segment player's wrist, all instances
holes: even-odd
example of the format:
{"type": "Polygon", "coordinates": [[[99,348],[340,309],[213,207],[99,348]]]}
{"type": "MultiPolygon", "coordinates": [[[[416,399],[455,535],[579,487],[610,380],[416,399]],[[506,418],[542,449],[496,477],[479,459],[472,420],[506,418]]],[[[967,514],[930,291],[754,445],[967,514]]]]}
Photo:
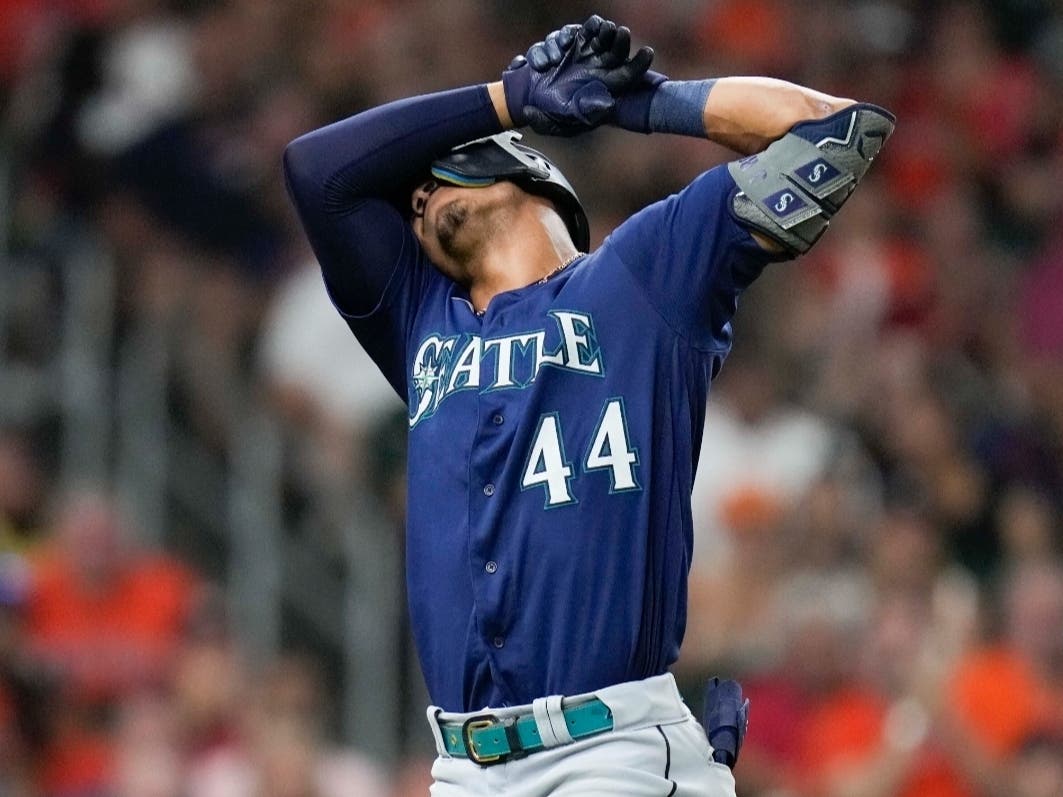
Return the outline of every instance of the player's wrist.
{"type": "Polygon", "coordinates": [[[702,138],[706,137],[705,116],[704,112],[708,97],[715,83],[715,79],[688,81],[669,80],[662,75],[651,73],[653,81],[618,99],[615,124],[624,129],[645,133],[667,133],[702,138]]]}
{"type": "MultiPolygon", "coordinates": [[[[523,56],[517,56],[503,72],[499,83],[501,87],[501,106],[504,110],[505,115],[509,118],[511,127],[522,127],[527,125],[527,119],[524,110],[528,107],[530,95],[535,74],[523,56]]],[[[502,118],[501,110],[498,114],[501,122],[502,118]]],[[[498,104],[495,110],[499,110],[498,104]]]]}
{"type": "Polygon", "coordinates": [[[508,106],[506,90],[503,81],[499,80],[486,84],[488,94],[500,124],[503,130],[510,129],[516,127],[514,120],[508,106]]]}
{"type": "Polygon", "coordinates": [[[705,110],[708,98],[717,81],[711,78],[691,81],[669,81],[661,86],[654,96],[650,111],[650,126],[654,131],[701,138],[705,138],[707,134],[705,119],[705,110]]]}

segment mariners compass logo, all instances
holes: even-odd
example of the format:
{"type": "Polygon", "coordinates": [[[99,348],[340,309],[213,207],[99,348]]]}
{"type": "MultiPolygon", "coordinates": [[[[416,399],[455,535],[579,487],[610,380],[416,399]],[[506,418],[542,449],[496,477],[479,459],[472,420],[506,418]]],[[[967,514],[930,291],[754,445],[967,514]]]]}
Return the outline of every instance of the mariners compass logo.
{"type": "Polygon", "coordinates": [[[424,364],[420,363],[415,365],[413,379],[418,395],[433,390],[439,379],[440,366],[435,364],[424,364]]]}

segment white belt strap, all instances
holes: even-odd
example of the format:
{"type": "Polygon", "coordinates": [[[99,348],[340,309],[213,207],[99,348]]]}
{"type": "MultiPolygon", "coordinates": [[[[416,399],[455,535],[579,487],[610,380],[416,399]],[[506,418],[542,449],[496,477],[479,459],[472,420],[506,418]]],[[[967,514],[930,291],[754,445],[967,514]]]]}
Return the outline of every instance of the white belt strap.
{"type": "Polygon", "coordinates": [[[537,729],[545,747],[550,748],[571,743],[575,741],[569,732],[562,709],[562,696],[555,695],[547,697],[535,699],[532,704],[533,713],[536,723],[537,729]]]}

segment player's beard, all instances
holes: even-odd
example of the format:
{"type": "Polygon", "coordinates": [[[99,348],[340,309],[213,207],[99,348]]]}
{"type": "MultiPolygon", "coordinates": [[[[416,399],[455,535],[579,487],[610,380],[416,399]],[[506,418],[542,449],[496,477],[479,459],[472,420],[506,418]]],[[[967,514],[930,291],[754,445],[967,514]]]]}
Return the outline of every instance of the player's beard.
{"type": "Polygon", "coordinates": [[[467,243],[461,233],[466,229],[469,216],[469,209],[465,202],[456,199],[451,201],[438,211],[436,235],[441,248],[447,256],[460,261],[465,260],[469,255],[467,243]]]}
{"type": "Polygon", "coordinates": [[[468,286],[476,279],[484,254],[500,236],[507,235],[515,218],[513,193],[519,190],[514,187],[511,191],[501,193],[497,191],[459,195],[451,198],[435,210],[433,217],[434,223],[432,231],[441,252],[450,265],[441,269],[459,284],[468,286]]]}

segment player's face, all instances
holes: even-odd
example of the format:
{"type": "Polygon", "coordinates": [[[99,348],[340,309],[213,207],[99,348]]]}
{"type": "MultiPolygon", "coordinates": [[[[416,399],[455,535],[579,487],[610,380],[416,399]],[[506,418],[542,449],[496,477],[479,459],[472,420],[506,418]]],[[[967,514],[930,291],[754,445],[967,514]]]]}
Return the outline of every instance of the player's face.
{"type": "Polygon", "coordinates": [[[448,263],[467,261],[493,232],[501,228],[521,200],[524,192],[512,182],[501,181],[485,187],[469,188],[454,186],[429,180],[414,190],[411,198],[413,230],[432,261],[446,270],[448,263]]]}

